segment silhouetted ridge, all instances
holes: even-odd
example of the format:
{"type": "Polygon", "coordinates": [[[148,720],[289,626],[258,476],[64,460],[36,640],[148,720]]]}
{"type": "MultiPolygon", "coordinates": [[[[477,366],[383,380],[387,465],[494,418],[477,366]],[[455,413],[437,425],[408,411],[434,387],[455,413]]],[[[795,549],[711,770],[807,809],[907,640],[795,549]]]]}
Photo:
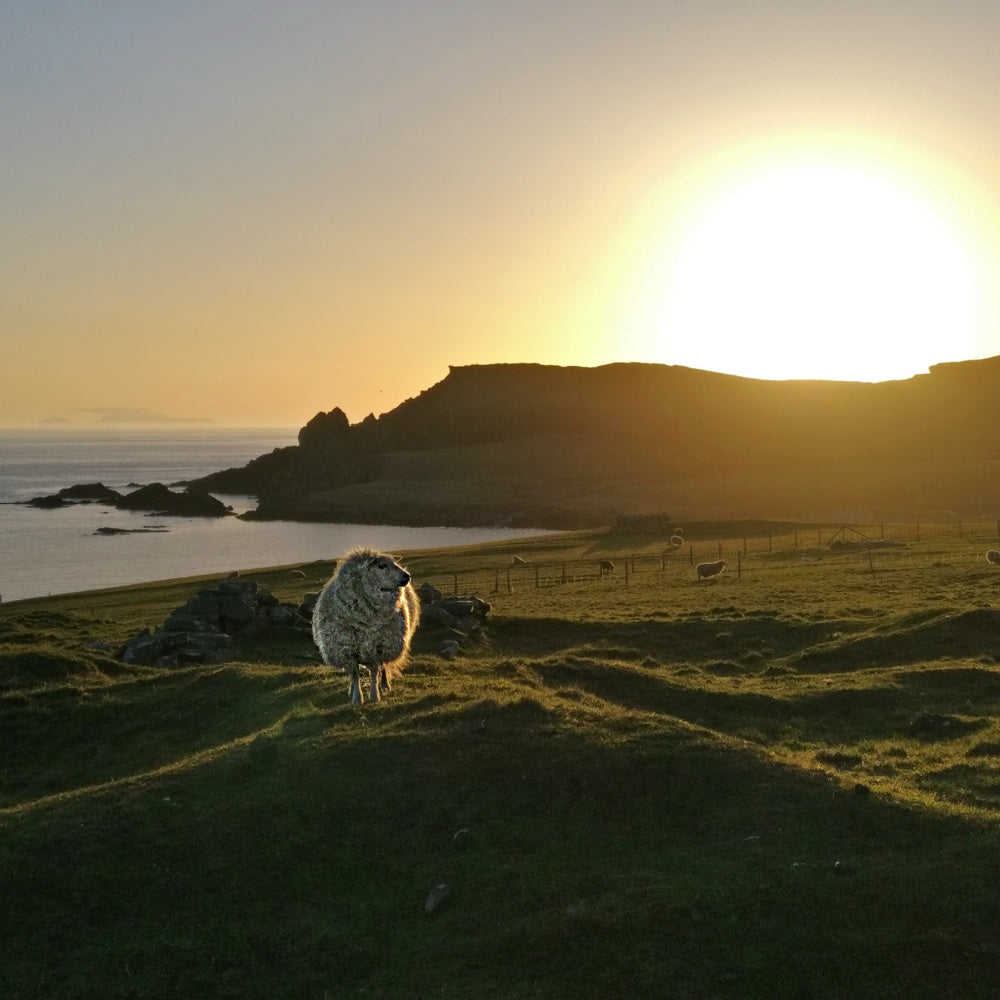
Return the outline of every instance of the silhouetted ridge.
{"type": "Polygon", "coordinates": [[[662,511],[720,516],[819,516],[824,512],[955,509],[974,504],[984,513],[1000,508],[1000,428],[1000,358],[937,365],[912,379],[879,383],[751,379],[677,366],[622,362],[595,368],[510,364],[452,366],[446,378],[388,412],[351,425],[340,408],[316,414],[301,430],[298,444],[198,481],[205,488],[255,494],[259,500],[256,516],[397,523],[517,523],[570,526],[612,522],[617,513],[662,511]]]}

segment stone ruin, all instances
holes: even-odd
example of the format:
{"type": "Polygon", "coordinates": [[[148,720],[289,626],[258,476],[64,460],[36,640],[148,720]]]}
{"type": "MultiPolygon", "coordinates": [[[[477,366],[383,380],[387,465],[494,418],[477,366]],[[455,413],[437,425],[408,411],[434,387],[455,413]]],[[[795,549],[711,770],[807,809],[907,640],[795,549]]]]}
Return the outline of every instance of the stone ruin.
{"type": "MultiPolygon", "coordinates": [[[[219,664],[234,658],[236,639],[279,638],[312,640],[311,620],[318,593],[307,593],[300,604],[282,602],[252,581],[229,578],[218,582],[214,587],[201,590],[169,615],[163,625],[153,631],[148,628],[125,643],[117,655],[125,663],[169,668],[195,664],[219,664]]],[[[485,639],[485,621],[491,605],[475,596],[446,596],[426,582],[416,589],[421,602],[421,624],[418,634],[429,637],[442,657],[453,658],[465,643],[485,639]]]]}

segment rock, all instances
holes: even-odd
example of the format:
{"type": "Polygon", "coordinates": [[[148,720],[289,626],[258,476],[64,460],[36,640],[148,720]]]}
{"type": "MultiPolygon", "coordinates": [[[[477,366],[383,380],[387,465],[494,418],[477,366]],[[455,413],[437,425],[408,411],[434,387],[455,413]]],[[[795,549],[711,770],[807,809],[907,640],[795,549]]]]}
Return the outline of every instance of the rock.
{"type": "Polygon", "coordinates": [[[154,483],[142,487],[120,499],[115,505],[118,509],[151,511],[158,516],[219,517],[234,515],[232,509],[206,492],[195,489],[188,489],[179,493],[174,492],[161,483],[154,483]]]}
{"type": "Polygon", "coordinates": [[[147,629],[126,643],[118,654],[124,662],[169,668],[194,663],[224,663],[232,654],[234,634],[244,638],[255,638],[267,635],[291,638],[312,638],[309,620],[300,615],[298,606],[282,603],[267,591],[261,591],[255,581],[226,579],[212,589],[203,589],[170,614],[161,628],[152,633],[147,629]]]}
{"type": "Polygon", "coordinates": [[[454,626],[456,622],[454,615],[438,605],[434,604],[421,609],[421,624],[435,624],[445,628],[450,628],[454,626]]]}
{"type": "Polygon", "coordinates": [[[442,883],[433,888],[428,895],[425,905],[425,913],[429,915],[433,914],[439,911],[450,898],[451,894],[451,889],[449,885],[442,883]]]}
{"type": "Polygon", "coordinates": [[[79,484],[62,489],[55,494],[47,496],[37,497],[26,502],[30,505],[45,508],[54,508],[71,505],[77,503],[102,503],[114,506],[122,499],[123,495],[99,482],[90,484],[79,484]]]}
{"type": "Polygon", "coordinates": [[[442,592],[432,585],[425,582],[416,588],[418,597],[423,605],[429,605],[441,600],[442,596],[442,592]]]}

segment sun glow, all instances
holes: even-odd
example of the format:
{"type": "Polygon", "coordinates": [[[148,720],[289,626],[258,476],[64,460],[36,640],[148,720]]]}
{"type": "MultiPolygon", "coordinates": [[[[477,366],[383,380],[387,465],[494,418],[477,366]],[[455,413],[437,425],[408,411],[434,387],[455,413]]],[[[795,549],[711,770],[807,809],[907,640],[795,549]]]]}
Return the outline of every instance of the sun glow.
{"type": "Polygon", "coordinates": [[[657,357],[662,362],[767,379],[809,378],[875,381],[908,377],[940,361],[975,356],[978,307],[974,268],[958,236],[917,196],[874,171],[823,163],[798,163],[761,170],[728,189],[695,218],[662,272],[656,300],[648,308],[657,357]]]}

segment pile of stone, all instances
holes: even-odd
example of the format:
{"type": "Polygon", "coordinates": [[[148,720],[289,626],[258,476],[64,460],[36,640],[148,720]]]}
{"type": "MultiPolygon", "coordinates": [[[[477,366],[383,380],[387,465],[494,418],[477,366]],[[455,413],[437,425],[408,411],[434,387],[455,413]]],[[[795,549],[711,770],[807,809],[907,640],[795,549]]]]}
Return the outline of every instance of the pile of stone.
{"type": "MultiPolygon", "coordinates": [[[[118,656],[126,663],[170,668],[194,664],[215,664],[227,662],[234,654],[234,640],[264,637],[312,640],[311,621],[318,593],[307,593],[300,604],[283,603],[253,581],[229,578],[200,591],[171,613],[162,626],[153,631],[146,629],[125,643],[118,656]]],[[[421,633],[430,634],[440,656],[452,659],[466,642],[483,640],[486,636],[484,625],[491,606],[475,596],[445,596],[437,588],[425,583],[416,589],[421,602],[421,633]]]]}
{"type": "Polygon", "coordinates": [[[486,638],[485,622],[492,605],[474,596],[444,596],[440,590],[425,582],[416,589],[421,602],[421,629],[439,633],[437,651],[439,655],[449,659],[453,658],[462,646],[471,641],[480,641],[486,638]]]}
{"type": "Polygon", "coordinates": [[[152,633],[148,628],[127,642],[118,655],[126,663],[172,667],[194,664],[214,664],[226,662],[232,656],[235,637],[311,638],[311,610],[302,605],[283,603],[267,591],[259,589],[257,582],[228,579],[219,582],[214,588],[202,590],[170,614],[162,626],[152,633]]]}

